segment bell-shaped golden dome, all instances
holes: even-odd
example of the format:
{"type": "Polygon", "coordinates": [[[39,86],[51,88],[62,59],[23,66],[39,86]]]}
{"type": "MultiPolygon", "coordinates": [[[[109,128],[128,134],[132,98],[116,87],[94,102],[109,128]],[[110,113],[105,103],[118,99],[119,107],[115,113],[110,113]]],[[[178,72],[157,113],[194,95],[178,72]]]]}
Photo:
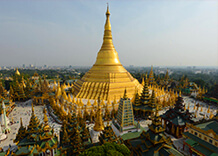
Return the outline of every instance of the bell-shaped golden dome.
{"type": "Polygon", "coordinates": [[[74,94],[79,98],[92,99],[96,99],[99,97],[104,100],[107,100],[109,96],[110,97],[115,97],[113,96],[119,97],[123,95],[123,92],[126,87],[128,93],[128,97],[132,98],[135,93],[135,88],[140,89],[142,88],[141,84],[135,79],[131,76],[131,75],[122,65],[119,60],[118,54],[114,47],[112,40],[111,26],[109,18],[110,16],[109,7],[107,7],[106,16],[106,24],[105,22],[104,32],[103,43],[100,50],[99,50],[96,61],[92,68],[82,77],[82,79],[77,81],[74,86],[74,94]]]}

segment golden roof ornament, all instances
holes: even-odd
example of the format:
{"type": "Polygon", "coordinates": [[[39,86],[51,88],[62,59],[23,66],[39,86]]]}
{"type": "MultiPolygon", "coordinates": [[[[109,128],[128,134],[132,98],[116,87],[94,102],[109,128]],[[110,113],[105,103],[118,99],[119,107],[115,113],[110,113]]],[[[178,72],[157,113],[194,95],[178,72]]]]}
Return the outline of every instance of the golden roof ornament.
{"type": "Polygon", "coordinates": [[[34,109],[33,104],[32,102],[32,113],[34,113],[34,109]]]}
{"type": "Polygon", "coordinates": [[[73,97],[72,103],[76,103],[74,96],[73,97]]]}
{"type": "Polygon", "coordinates": [[[79,105],[82,107],[84,105],[82,99],[80,97],[79,105]]]}
{"type": "Polygon", "coordinates": [[[96,98],[93,105],[93,106],[97,106],[98,104],[96,98]]]}
{"type": "Polygon", "coordinates": [[[60,85],[58,85],[56,93],[56,97],[58,97],[62,95],[62,91],[61,90],[60,85]]]}
{"type": "Polygon", "coordinates": [[[102,99],[100,105],[103,107],[105,107],[104,99],[103,101],[102,99]]]}
{"type": "Polygon", "coordinates": [[[68,102],[72,102],[71,96],[72,95],[68,94],[68,102]]]}
{"type": "Polygon", "coordinates": [[[125,88],[124,93],[123,99],[127,99],[128,97],[127,96],[127,92],[125,88]]]}
{"type": "Polygon", "coordinates": [[[179,92],[179,97],[183,97],[181,95],[181,89],[179,92]]]}
{"type": "Polygon", "coordinates": [[[80,106],[78,106],[78,110],[77,115],[78,118],[82,118],[82,116],[80,106]]]}
{"type": "Polygon", "coordinates": [[[208,113],[209,115],[210,111],[210,106],[208,106],[207,114],[208,113]]]}
{"type": "Polygon", "coordinates": [[[111,103],[110,100],[110,98],[108,98],[107,103],[108,107],[111,103]]]}
{"type": "Polygon", "coordinates": [[[45,109],[44,116],[44,127],[43,129],[46,133],[47,132],[50,130],[50,127],[48,123],[48,118],[46,114],[47,112],[45,109]]]}
{"type": "Polygon", "coordinates": [[[144,78],[143,76],[141,85],[144,86],[145,82],[144,83],[144,78]]]}
{"type": "Polygon", "coordinates": [[[95,131],[100,131],[104,130],[103,120],[102,119],[102,115],[100,103],[101,99],[100,101],[100,96],[98,99],[98,105],[96,113],[95,122],[95,124],[93,128],[95,131]]]}
{"type": "Polygon", "coordinates": [[[212,119],[214,116],[212,112],[210,112],[210,114],[209,118],[212,119]]]}
{"type": "Polygon", "coordinates": [[[203,107],[201,106],[200,112],[203,112],[203,107]]]}
{"type": "Polygon", "coordinates": [[[16,68],[15,75],[21,76],[20,75],[20,71],[19,73],[18,68],[16,68]]]}
{"type": "Polygon", "coordinates": [[[117,104],[116,96],[115,94],[113,103],[114,105],[117,104]]]}
{"type": "Polygon", "coordinates": [[[91,106],[91,103],[89,99],[88,100],[86,105],[89,107],[91,106]]]}

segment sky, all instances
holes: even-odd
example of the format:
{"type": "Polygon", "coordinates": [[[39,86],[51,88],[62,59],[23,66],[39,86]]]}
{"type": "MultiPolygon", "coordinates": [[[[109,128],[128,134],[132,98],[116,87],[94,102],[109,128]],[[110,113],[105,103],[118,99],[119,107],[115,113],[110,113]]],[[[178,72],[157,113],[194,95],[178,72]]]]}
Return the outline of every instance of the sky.
{"type": "Polygon", "coordinates": [[[112,29],[113,42],[121,63],[125,66],[133,65],[138,66],[218,66],[218,0],[212,0],[136,0],[132,1],[116,0],[107,1],[103,0],[95,0],[91,1],[85,0],[75,0],[71,1],[57,0],[0,0],[0,66],[19,66],[32,64],[39,66],[43,65],[54,66],[92,66],[95,62],[97,54],[100,49],[103,39],[104,26],[105,22],[106,3],[109,2],[109,6],[111,15],[110,18],[112,29]]]}

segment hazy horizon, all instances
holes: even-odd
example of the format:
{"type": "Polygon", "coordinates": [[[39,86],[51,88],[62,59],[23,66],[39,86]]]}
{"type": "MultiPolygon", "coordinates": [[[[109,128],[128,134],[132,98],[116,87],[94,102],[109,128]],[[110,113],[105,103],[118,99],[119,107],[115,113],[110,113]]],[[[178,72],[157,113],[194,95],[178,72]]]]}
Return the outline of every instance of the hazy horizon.
{"type": "MultiPolygon", "coordinates": [[[[170,0],[164,1],[159,0],[155,1],[148,0],[146,1],[109,1],[109,6],[111,14],[110,19],[112,27],[113,42],[121,62],[125,66],[133,65],[138,66],[218,66],[218,1],[213,0],[207,1],[202,0],[188,1],[182,0],[174,1],[170,0]]],[[[73,1],[29,1],[21,0],[17,1],[13,0],[9,1],[3,0],[0,3],[0,66],[19,66],[33,64],[37,66],[47,65],[50,66],[91,66],[95,63],[96,57],[102,43],[104,30],[106,6],[107,1],[82,1],[77,0],[73,1]]]]}

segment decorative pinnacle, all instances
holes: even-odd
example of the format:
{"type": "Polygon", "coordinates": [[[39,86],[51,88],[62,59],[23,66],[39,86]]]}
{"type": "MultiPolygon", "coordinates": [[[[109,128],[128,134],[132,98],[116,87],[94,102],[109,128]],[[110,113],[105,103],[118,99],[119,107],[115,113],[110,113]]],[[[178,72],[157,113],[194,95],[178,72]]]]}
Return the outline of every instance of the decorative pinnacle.
{"type": "Polygon", "coordinates": [[[110,15],[109,8],[109,4],[107,2],[107,10],[106,14],[107,16],[110,15]]]}
{"type": "Polygon", "coordinates": [[[157,104],[156,105],[156,111],[155,116],[158,117],[159,115],[159,108],[157,104]]]}
{"type": "Polygon", "coordinates": [[[124,94],[123,98],[126,99],[128,98],[126,94],[127,92],[125,87],[124,94]]]}
{"type": "Polygon", "coordinates": [[[33,104],[32,102],[32,113],[34,113],[34,109],[33,104]]]}
{"type": "Polygon", "coordinates": [[[110,125],[108,120],[107,123],[107,127],[111,126],[110,125]]]}
{"type": "MultiPolygon", "coordinates": [[[[109,18],[110,14],[109,10],[109,6],[107,5],[106,17],[105,30],[107,30],[111,31],[111,26],[109,18]]],[[[105,35],[104,33],[104,38],[112,39],[112,36],[110,32],[110,34],[106,33],[105,35]]]]}
{"type": "Polygon", "coordinates": [[[47,114],[46,116],[47,111],[44,109],[45,110],[44,113],[44,122],[47,123],[48,121],[47,114]]]}
{"type": "Polygon", "coordinates": [[[181,89],[179,92],[179,97],[183,97],[181,95],[181,89]]]}
{"type": "Polygon", "coordinates": [[[24,126],[23,125],[22,118],[20,118],[20,127],[24,126]]]}
{"type": "Polygon", "coordinates": [[[98,107],[96,108],[100,109],[100,105],[101,101],[100,96],[98,98],[98,107]]]}

